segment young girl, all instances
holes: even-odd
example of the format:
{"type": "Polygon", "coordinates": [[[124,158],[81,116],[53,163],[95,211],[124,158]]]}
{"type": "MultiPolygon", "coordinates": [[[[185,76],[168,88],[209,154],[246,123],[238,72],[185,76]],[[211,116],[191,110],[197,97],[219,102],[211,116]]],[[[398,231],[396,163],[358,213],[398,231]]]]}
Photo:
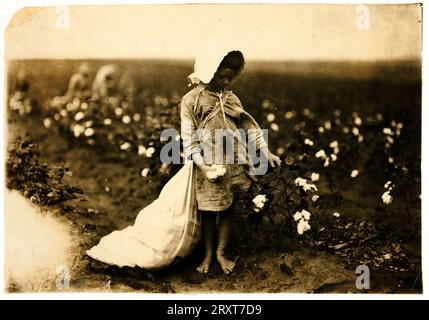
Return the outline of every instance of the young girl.
{"type": "Polygon", "coordinates": [[[181,132],[185,157],[193,160],[198,167],[197,174],[196,195],[198,208],[201,212],[202,222],[202,233],[205,250],[205,255],[201,264],[197,267],[197,271],[204,274],[208,272],[213,260],[214,256],[226,275],[233,271],[235,264],[224,255],[230,237],[234,205],[234,200],[238,193],[247,192],[254,178],[248,174],[247,166],[238,161],[237,142],[234,146],[234,163],[226,162],[227,154],[219,158],[217,153],[224,151],[224,146],[219,144],[216,138],[216,130],[222,129],[231,130],[243,129],[247,132],[250,129],[256,130],[256,135],[248,138],[248,143],[254,143],[256,148],[266,155],[269,163],[273,167],[281,164],[281,160],[270,152],[262,135],[261,129],[255,120],[245,111],[236,95],[231,92],[231,85],[243,70],[245,62],[243,55],[240,51],[223,52],[219,55],[210,50],[206,55],[198,56],[195,63],[195,72],[189,76],[190,82],[196,86],[184,96],[181,103],[181,132]],[[218,214],[219,220],[216,247],[216,218],[218,214]],[[220,165],[224,172],[218,174],[220,165]]]}

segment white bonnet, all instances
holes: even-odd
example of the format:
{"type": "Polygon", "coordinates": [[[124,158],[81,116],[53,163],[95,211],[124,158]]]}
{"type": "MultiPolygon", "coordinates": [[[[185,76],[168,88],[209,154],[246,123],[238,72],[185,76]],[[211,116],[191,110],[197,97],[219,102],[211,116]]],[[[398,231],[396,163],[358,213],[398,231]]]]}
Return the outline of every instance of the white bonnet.
{"type": "Polygon", "coordinates": [[[224,57],[231,51],[238,50],[221,44],[217,42],[213,43],[213,42],[209,45],[201,46],[198,51],[196,55],[194,67],[194,72],[188,76],[188,78],[192,84],[197,84],[201,83],[207,84],[210,82],[224,57]]]}

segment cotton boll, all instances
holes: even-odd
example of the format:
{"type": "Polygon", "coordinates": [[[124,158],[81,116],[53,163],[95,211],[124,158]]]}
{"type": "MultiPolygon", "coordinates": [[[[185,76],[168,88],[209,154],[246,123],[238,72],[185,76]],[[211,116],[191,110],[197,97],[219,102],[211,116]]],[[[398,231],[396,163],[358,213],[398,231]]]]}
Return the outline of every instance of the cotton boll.
{"type": "Polygon", "coordinates": [[[226,172],[226,168],[222,165],[212,165],[212,169],[213,167],[215,174],[216,172],[216,178],[217,178],[224,175],[226,172]]]}
{"type": "Polygon", "coordinates": [[[126,115],[122,117],[122,122],[125,124],[129,124],[131,121],[131,117],[127,115],[126,115]]]}
{"type": "MultiPolygon", "coordinates": [[[[83,119],[85,116],[83,112],[78,112],[75,116],[75,118],[74,116],[75,121],[79,121],[83,119]]],[[[61,112],[59,113],[63,116],[65,116],[61,114],[61,112]]],[[[60,110],[62,111],[64,110],[60,110]]]]}
{"type": "Polygon", "coordinates": [[[303,187],[304,191],[309,191],[313,190],[314,191],[318,191],[317,187],[313,184],[308,184],[306,183],[303,187]]]}
{"type": "Polygon", "coordinates": [[[324,163],[324,167],[328,167],[330,164],[330,158],[326,158],[324,163]]]}
{"type": "Polygon", "coordinates": [[[218,176],[216,171],[208,171],[207,173],[207,177],[210,179],[217,179],[218,176]]]}
{"type": "Polygon", "coordinates": [[[43,120],[43,124],[46,128],[50,128],[52,124],[52,120],[50,118],[46,118],[43,120]]]}
{"type": "Polygon", "coordinates": [[[75,110],[76,110],[76,105],[75,107],[72,103],[68,103],[66,106],[66,110],[69,112],[71,112],[75,110]]]}
{"type": "Polygon", "coordinates": [[[303,234],[303,233],[311,228],[309,224],[305,219],[301,219],[298,224],[297,227],[298,234],[303,234]]]}
{"type": "Polygon", "coordinates": [[[271,113],[267,115],[267,121],[269,122],[273,122],[275,119],[275,115],[272,113],[271,113]]]}
{"type": "Polygon", "coordinates": [[[293,111],[286,111],[284,115],[285,119],[289,119],[288,120],[293,118],[295,116],[295,112],[293,111]]]}
{"type": "Polygon", "coordinates": [[[315,182],[319,181],[320,177],[320,174],[313,172],[311,175],[311,179],[314,183],[315,182]]]}
{"type": "Polygon", "coordinates": [[[120,145],[120,149],[126,151],[124,150],[128,150],[131,146],[132,145],[128,142],[126,142],[120,145]]]}
{"type": "Polygon", "coordinates": [[[155,152],[155,148],[154,147],[151,147],[147,148],[147,149],[145,154],[147,158],[151,158],[155,152]]]}
{"type": "Polygon", "coordinates": [[[390,195],[390,191],[387,191],[383,193],[382,198],[383,203],[387,204],[388,205],[392,203],[393,199],[394,198],[390,195]]]}
{"type": "Polygon", "coordinates": [[[142,145],[139,145],[138,148],[138,155],[140,155],[140,156],[145,154],[146,152],[146,147],[142,145]]]}
{"type": "Polygon", "coordinates": [[[387,135],[394,135],[394,134],[391,128],[384,128],[383,131],[384,134],[387,135]]]}
{"type": "Polygon", "coordinates": [[[332,122],[328,120],[324,122],[324,128],[327,130],[331,130],[332,126],[331,123],[332,122]]]}
{"type": "Polygon", "coordinates": [[[307,182],[307,180],[299,177],[295,179],[295,184],[298,186],[304,186],[307,182]]]}
{"type": "Polygon", "coordinates": [[[93,128],[87,128],[84,133],[84,134],[86,137],[90,137],[90,136],[94,135],[95,132],[93,128]]]}
{"type": "Polygon", "coordinates": [[[264,206],[264,202],[259,202],[255,204],[257,208],[262,209],[264,206]]]}
{"type": "Polygon", "coordinates": [[[315,143],[311,140],[307,138],[304,140],[304,144],[311,146],[315,145],[313,144],[315,143]]]}
{"type": "Polygon", "coordinates": [[[359,171],[355,169],[355,170],[352,171],[350,176],[352,177],[350,178],[354,178],[358,176],[359,172],[359,171]]]}
{"type": "Polygon", "coordinates": [[[280,128],[279,127],[276,123],[272,123],[270,126],[273,131],[278,132],[280,128]]]}
{"type": "Polygon", "coordinates": [[[260,209],[256,212],[260,212],[258,211],[263,208],[267,200],[266,196],[264,195],[258,195],[252,200],[256,207],[256,208],[260,209]]]}
{"type": "Polygon", "coordinates": [[[150,169],[148,168],[144,168],[141,172],[142,177],[147,177],[150,171],[150,169]]]}
{"type": "Polygon", "coordinates": [[[323,158],[323,159],[327,158],[327,156],[324,150],[320,150],[315,154],[316,158],[323,158]]]}
{"type": "Polygon", "coordinates": [[[334,148],[338,148],[338,141],[336,140],[334,141],[332,141],[329,145],[329,147],[334,148]]]}
{"type": "Polygon", "coordinates": [[[139,113],[135,113],[133,116],[133,120],[136,122],[139,122],[141,118],[141,115],[139,113]]]}
{"type": "Polygon", "coordinates": [[[257,195],[253,200],[254,203],[259,202],[266,202],[267,200],[266,195],[257,195]]]}
{"type": "Polygon", "coordinates": [[[83,126],[79,125],[75,125],[74,127],[73,125],[73,131],[74,135],[76,138],[80,136],[80,135],[84,133],[85,129],[83,126]]]}
{"type": "Polygon", "coordinates": [[[118,107],[114,109],[115,115],[118,117],[122,116],[123,112],[123,109],[119,107],[118,107]]]}
{"type": "Polygon", "coordinates": [[[302,217],[302,213],[298,211],[299,212],[296,212],[293,216],[294,220],[297,221],[301,219],[302,217]]]}
{"type": "Polygon", "coordinates": [[[84,124],[84,126],[88,128],[92,126],[93,125],[93,121],[89,120],[90,121],[86,121],[84,124]]]}
{"type": "Polygon", "coordinates": [[[311,213],[305,210],[302,210],[302,214],[304,218],[304,219],[309,220],[311,215],[311,213]]]}

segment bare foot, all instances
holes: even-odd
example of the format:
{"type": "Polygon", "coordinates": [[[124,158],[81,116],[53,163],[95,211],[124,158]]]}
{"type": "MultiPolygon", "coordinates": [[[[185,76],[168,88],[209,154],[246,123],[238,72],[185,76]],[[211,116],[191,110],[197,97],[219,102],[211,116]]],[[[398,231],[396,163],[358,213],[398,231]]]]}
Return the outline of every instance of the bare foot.
{"type": "Polygon", "coordinates": [[[209,271],[212,261],[212,256],[210,255],[208,256],[206,256],[201,263],[196,269],[196,271],[202,274],[207,274],[209,271]]]}
{"type": "Polygon", "coordinates": [[[217,260],[222,269],[224,273],[228,275],[229,274],[232,272],[235,266],[235,262],[232,261],[228,259],[223,255],[217,255],[217,260]]]}

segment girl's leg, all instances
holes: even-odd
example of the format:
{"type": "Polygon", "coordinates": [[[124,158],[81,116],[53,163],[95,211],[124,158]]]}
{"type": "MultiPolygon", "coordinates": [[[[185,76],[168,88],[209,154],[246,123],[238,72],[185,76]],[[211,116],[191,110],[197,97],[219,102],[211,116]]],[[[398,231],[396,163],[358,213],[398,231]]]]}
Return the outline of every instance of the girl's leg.
{"type": "Polygon", "coordinates": [[[202,236],[204,244],[205,251],[205,255],[201,263],[196,270],[200,273],[207,274],[211,265],[213,258],[215,241],[216,229],[216,212],[207,212],[201,211],[202,227],[202,236]]]}
{"type": "Polygon", "coordinates": [[[219,213],[219,222],[218,239],[218,243],[216,253],[217,260],[222,269],[225,274],[228,274],[232,272],[235,266],[235,262],[232,261],[226,258],[225,252],[230,238],[232,226],[233,218],[233,206],[225,211],[219,213]]]}

